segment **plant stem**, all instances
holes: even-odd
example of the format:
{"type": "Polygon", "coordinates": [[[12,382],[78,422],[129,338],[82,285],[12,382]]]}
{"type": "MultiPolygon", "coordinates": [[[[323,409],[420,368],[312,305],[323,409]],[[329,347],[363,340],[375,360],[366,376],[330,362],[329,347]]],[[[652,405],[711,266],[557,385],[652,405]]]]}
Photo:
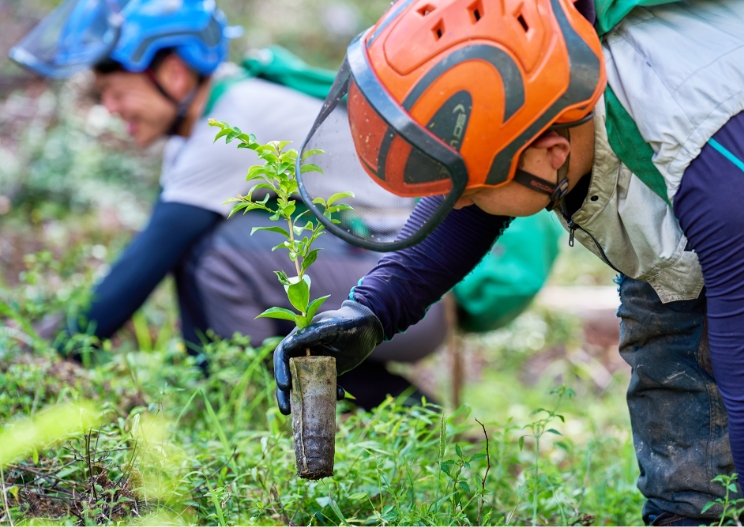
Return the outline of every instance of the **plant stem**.
{"type": "MultiPolygon", "coordinates": [[[[295,237],[294,239],[293,223],[291,217],[287,217],[287,219],[289,230],[290,241],[292,245],[292,249],[296,254],[295,237]]],[[[300,280],[303,278],[299,260],[299,255],[294,261],[297,273],[297,275],[300,280]]]]}
{"type": "Polygon", "coordinates": [[[535,435],[535,471],[534,478],[533,501],[533,519],[532,524],[537,526],[537,513],[538,491],[538,474],[539,452],[539,444],[541,432],[538,424],[537,432],[535,435]]]}
{"type": "Polygon", "coordinates": [[[10,527],[14,526],[13,520],[10,513],[8,502],[7,494],[5,484],[4,473],[2,469],[2,465],[0,465],[0,483],[2,486],[2,495],[5,512],[9,522],[10,527]]]}
{"type": "Polygon", "coordinates": [[[486,452],[487,466],[485,474],[482,479],[482,495],[479,500],[477,521],[476,522],[477,525],[481,525],[481,514],[485,500],[486,488],[485,484],[488,476],[488,474],[491,468],[491,464],[489,448],[489,439],[484,425],[476,417],[475,421],[481,425],[485,437],[486,447],[486,452]]]}

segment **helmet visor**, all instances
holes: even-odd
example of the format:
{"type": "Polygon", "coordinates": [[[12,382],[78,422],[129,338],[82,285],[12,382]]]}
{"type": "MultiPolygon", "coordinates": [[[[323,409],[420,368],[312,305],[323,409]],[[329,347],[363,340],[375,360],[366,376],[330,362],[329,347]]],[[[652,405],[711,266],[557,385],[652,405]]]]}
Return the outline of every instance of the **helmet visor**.
{"type": "Polygon", "coordinates": [[[393,251],[418,243],[435,228],[452,208],[464,190],[467,180],[465,165],[458,153],[445,145],[413,120],[389,98],[379,85],[376,91],[384,96],[373,103],[369,95],[376,96],[373,85],[363,88],[364,74],[354,75],[349,54],[342,67],[319,115],[303,146],[297,169],[300,189],[303,199],[330,232],[355,245],[377,251],[393,251]],[[420,197],[435,195],[446,196],[438,207],[426,207],[427,213],[422,215],[423,208],[419,209],[415,224],[409,220],[420,197]]]}
{"type": "Polygon", "coordinates": [[[107,57],[115,46],[119,38],[122,19],[119,4],[114,0],[66,0],[43,20],[9,52],[9,56],[18,63],[44,76],[55,78],[63,78],[90,67],[107,57]]]}

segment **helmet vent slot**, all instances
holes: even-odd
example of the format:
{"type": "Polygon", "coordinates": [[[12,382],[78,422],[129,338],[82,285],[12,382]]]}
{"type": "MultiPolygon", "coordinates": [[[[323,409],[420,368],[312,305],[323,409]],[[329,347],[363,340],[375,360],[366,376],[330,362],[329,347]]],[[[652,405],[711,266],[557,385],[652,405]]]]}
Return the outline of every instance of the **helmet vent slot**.
{"type": "Polygon", "coordinates": [[[529,32],[530,27],[529,26],[523,15],[521,13],[517,16],[517,20],[520,24],[525,32],[525,33],[529,32]]]}
{"type": "Polygon", "coordinates": [[[428,4],[418,9],[417,12],[422,16],[426,16],[433,12],[436,8],[430,4],[428,4]]]}
{"type": "Polygon", "coordinates": [[[469,8],[470,16],[471,14],[471,19],[473,24],[477,23],[484,15],[484,11],[482,1],[479,0],[471,5],[469,8]]]}
{"type": "Polygon", "coordinates": [[[441,19],[437,24],[432,30],[434,34],[436,40],[440,40],[444,34],[444,23],[441,19]]]}

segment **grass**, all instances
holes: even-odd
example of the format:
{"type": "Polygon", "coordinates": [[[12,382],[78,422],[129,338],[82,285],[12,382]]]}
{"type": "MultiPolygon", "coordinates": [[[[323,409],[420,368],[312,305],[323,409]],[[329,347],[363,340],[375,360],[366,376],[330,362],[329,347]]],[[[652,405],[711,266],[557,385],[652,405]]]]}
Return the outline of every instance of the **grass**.
{"type": "Polygon", "coordinates": [[[88,279],[69,285],[77,265],[84,265],[90,251],[77,247],[77,262],[40,255],[28,259],[22,284],[2,291],[3,316],[15,319],[14,327],[0,331],[0,420],[2,437],[27,446],[11,459],[1,456],[3,492],[2,522],[18,524],[37,521],[85,524],[251,524],[400,525],[639,524],[641,498],[634,485],[637,472],[622,395],[625,380],[620,374],[601,394],[577,372],[560,369],[528,386],[518,379],[520,369],[534,351],[518,353],[528,326],[536,343],[575,345],[575,321],[536,310],[500,333],[485,351],[492,366],[465,389],[466,405],[450,411],[431,404],[410,409],[391,399],[371,413],[357,410],[349,403],[340,404],[334,478],[313,482],[296,478],[289,420],[276,409],[269,359],[276,340],[253,346],[247,337],[213,341],[205,347],[211,373],[207,379],[177,339],[167,294],[161,293],[116,340],[92,351],[88,369],[58,359],[47,342],[35,336],[32,323],[61,306],[52,290],[64,284],[67,307],[84,301],[88,279]],[[57,430],[48,423],[69,422],[70,405],[93,405],[96,423],[57,430]],[[32,426],[38,440],[27,441],[32,426]],[[574,390],[559,386],[568,381],[574,390]]]}

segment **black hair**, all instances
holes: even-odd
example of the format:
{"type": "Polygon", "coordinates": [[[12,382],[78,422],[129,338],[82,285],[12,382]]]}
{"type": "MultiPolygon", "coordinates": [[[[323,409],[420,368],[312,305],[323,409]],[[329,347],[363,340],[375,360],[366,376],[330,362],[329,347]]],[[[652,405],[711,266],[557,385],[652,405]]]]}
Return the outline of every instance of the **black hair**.
{"type": "MultiPolygon", "coordinates": [[[[105,74],[121,71],[127,71],[125,67],[119,62],[107,57],[93,66],[93,70],[98,73],[105,74]]],[[[157,51],[147,68],[156,71],[166,57],[175,52],[175,48],[163,48],[157,51]]]]}

